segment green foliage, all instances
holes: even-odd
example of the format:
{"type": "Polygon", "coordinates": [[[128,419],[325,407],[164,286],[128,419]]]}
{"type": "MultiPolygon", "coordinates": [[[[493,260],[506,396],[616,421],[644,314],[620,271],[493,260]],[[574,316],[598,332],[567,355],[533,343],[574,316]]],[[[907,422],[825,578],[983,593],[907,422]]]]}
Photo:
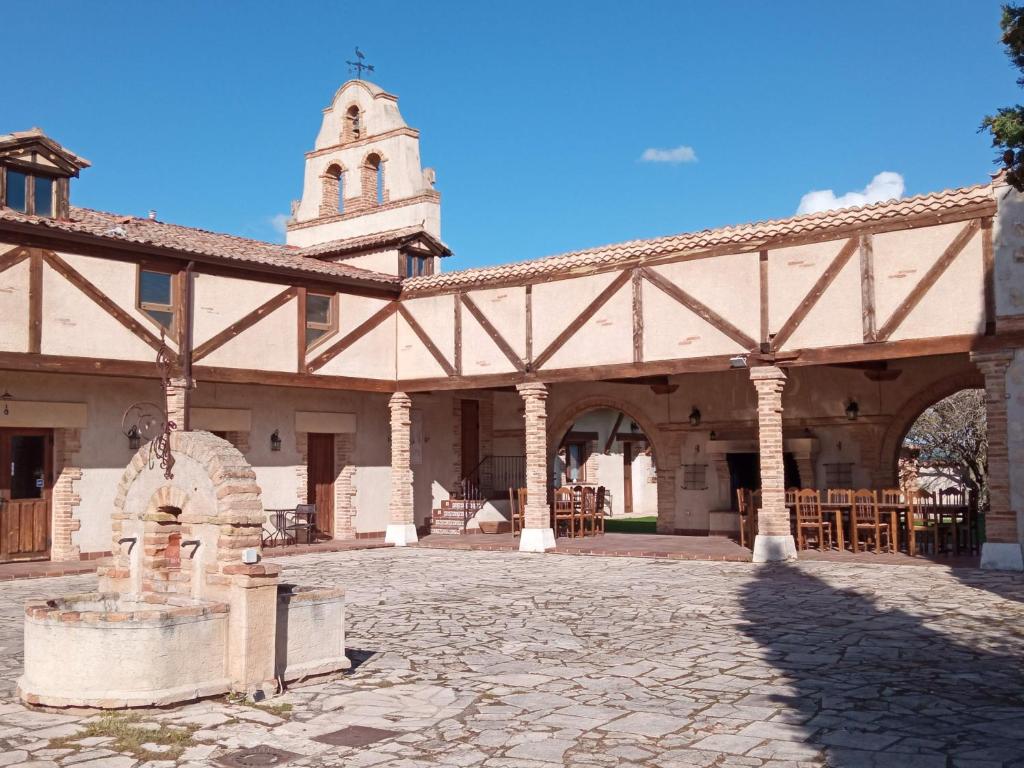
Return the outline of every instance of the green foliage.
{"type": "MultiPolygon", "coordinates": [[[[990,132],[992,136],[992,145],[999,150],[997,161],[1003,164],[1007,172],[1006,181],[1020,191],[1024,191],[1024,105],[999,108],[995,115],[986,116],[982,122],[980,130],[990,132]]],[[[1008,56],[1013,64],[1023,75],[1016,80],[1024,88],[1024,6],[1003,5],[1001,23],[1002,36],[1001,40],[1008,56]]]]}
{"type": "Polygon", "coordinates": [[[617,519],[605,518],[605,530],[609,533],[626,533],[653,534],[657,532],[656,528],[657,520],[657,516],[648,516],[644,517],[624,518],[617,519]]]}
{"type": "Polygon", "coordinates": [[[905,438],[904,444],[918,451],[921,474],[976,490],[983,501],[986,497],[987,483],[987,435],[985,393],[980,388],[961,391],[940,401],[926,410],[916,421],[905,438]]]}

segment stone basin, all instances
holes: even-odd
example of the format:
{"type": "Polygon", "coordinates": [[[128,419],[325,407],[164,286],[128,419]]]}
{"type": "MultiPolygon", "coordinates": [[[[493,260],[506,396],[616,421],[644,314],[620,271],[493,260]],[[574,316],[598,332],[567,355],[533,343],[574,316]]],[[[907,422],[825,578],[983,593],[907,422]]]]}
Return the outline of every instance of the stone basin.
{"type": "Polygon", "coordinates": [[[24,673],[18,682],[19,694],[26,703],[50,706],[81,706],[112,708],[160,705],[228,692],[231,684],[227,671],[228,607],[225,603],[198,600],[185,596],[149,593],[139,596],[95,592],[27,602],[25,614],[24,673]]]}
{"type": "Polygon", "coordinates": [[[352,664],[345,654],[344,611],[344,588],[301,586],[290,584],[278,584],[275,654],[275,677],[286,682],[294,682],[309,677],[335,673],[349,668],[352,664]]]}

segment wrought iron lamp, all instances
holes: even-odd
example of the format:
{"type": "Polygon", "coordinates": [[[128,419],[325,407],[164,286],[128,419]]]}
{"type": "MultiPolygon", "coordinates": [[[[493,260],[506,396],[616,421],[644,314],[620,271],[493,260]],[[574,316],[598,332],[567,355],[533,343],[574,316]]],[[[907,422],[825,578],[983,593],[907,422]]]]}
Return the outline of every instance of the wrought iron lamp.
{"type": "Polygon", "coordinates": [[[129,428],[126,434],[128,441],[129,449],[134,450],[138,450],[141,445],[141,433],[138,425],[132,424],[129,428]]]}
{"type": "Polygon", "coordinates": [[[695,427],[700,425],[701,421],[701,412],[697,407],[693,407],[689,416],[689,421],[690,425],[695,427]]]}
{"type": "Polygon", "coordinates": [[[847,419],[853,421],[857,419],[859,415],[859,405],[855,400],[851,400],[845,409],[845,412],[847,419]]]}
{"type": "Polygon", "coordinates": [[[270,437],[270,447],[272,452],[277,452],[281,451],[282,443],[279,433],[279,430],[275,429],[270,437]]]}

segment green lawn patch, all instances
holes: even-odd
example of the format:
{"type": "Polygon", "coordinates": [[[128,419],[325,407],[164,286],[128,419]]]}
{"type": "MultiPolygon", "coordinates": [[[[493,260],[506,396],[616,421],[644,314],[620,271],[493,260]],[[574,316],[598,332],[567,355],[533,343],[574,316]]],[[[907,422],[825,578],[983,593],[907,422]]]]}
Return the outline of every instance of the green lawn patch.
{"type": "Polygon", "coordinates": [[[612,533],[653,534],[657,532],[656,531],[657,516],[649,516],[647,517],[641,517],[618,519],[605,518],[605,532],[612,533]]]}

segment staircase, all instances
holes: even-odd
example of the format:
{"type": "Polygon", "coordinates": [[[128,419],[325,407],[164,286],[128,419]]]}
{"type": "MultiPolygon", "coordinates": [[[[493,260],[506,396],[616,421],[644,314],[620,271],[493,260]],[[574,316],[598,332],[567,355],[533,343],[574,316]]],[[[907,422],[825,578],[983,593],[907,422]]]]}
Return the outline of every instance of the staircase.
{"type": "Polygon", "coordinates": [[[444,535],[460,535],[465,533],[467,523],[486,502],[482,499],[452,499],[442,500],[440,509],[433,509],[431,528],[431,534],[444,535]]]}

